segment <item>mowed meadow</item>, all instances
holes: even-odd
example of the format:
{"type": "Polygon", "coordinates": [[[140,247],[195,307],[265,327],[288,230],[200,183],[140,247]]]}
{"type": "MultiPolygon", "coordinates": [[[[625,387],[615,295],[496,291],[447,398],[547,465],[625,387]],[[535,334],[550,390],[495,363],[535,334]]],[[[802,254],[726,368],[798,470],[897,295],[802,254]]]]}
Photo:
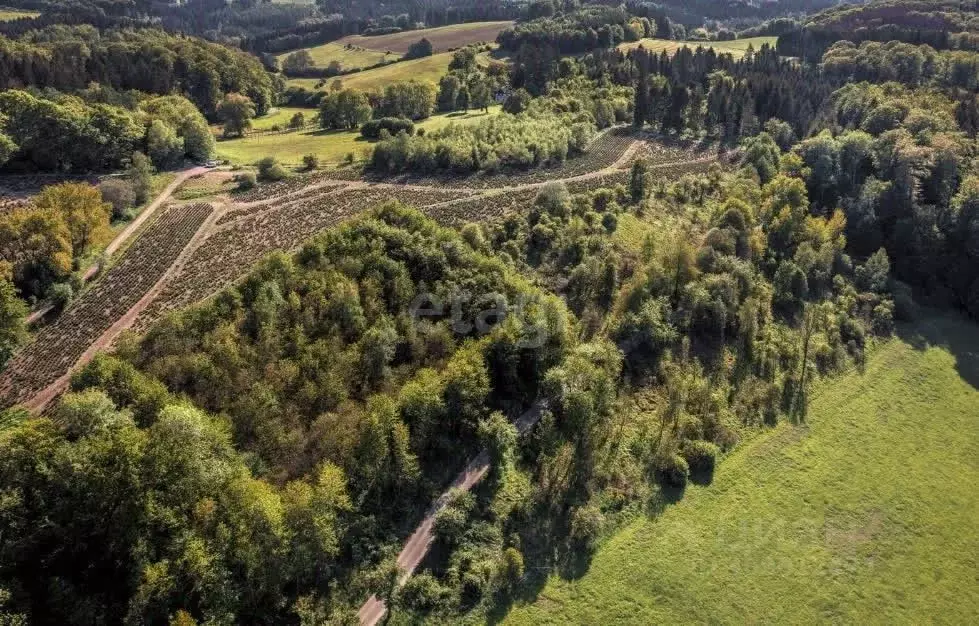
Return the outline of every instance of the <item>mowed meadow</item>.
{"type": "Polygon", "coordinates": [[[371,36],[351,35],[338,40],[337,43],[343,45],[348,44],[372,50],[387,51],[404,54],[412,44],[423,38],[430,40],[435,51],[443,51],[453,49],[480,42],[493,42],[501,31],[513,25],[513,21],[489,21],[464,23],[425,29],[406,31],[384,35],[371,36]]]}
{"type": "MultiPolygon", "coordinates": [[[[352,152],[356,160],[361,160],[374,142],[364,139],[358,130],[330,130],[314,129],[302,131],[271,134],[253,134],[246,137],[217,142],[216,151],[219,158],[242,164],[253,164],[270,154],[286,165],[299,165],[304,155],[315,154],[323,164],[335,164],[344,160],[352,152]]],[[[499,105],[493,105],[487,112],[476,110],[435,114],[416,123],[416,128],[429,132],[438,130],[452,123],[466,124],[475,123],[499,113],[502,109],[499,105]]],[[[308,122],[315,121],[318,113],[316,109],[303,109],[285,108],[289,112],[303,111],[308,122]]],[[[282,116],[284,128],[288,121],[287,116],[282,116]]]]}
{"type": "MultiPolygon", "coordinates": [[[[310,90],[320,90],[324,91],[336,81],[340,81],[341,87],[357,89],[362,91],[381,90],[389,83],[413,80],[434,85],[448,72],[448,68],[453,56],[453,52],[444,52],[425,57],[392,63],[383,66],[326,79],[314,78],[294,78],[287,80],[287,86],[303,87],[310,90]]],[[[477,55],[477,63],[481,66],[487,66],[491,60],[489,53],[484,52],[477,55]]]]}
{"type": "MultiPolygon", "coordinates": [[[[479,43],[494,43],[499,32],[511,26],[514,22],[506,21],[466,23],[373,36],[349,35],[338,40],[307,48],[315,67],[325,68],[335,61],[345,71],[398,61],[409,49],[411,45],[424,38],[430,41],[436,54],[479,43]]],[[[276,55],[280,62],[295,50],[276,55]]]]}
{"type": "Polygon", "coordinates": [[[740,447],[721,463],[710,486],[689,486],[681,499],[654,518],[636,521],[601,545],[584,577],[571,581],[552,577],[529,605],[519,601],[506,620],[508,624],[820,622],[877,623],[979,623],[979,527],[979,355],[979,329],[957,317],[936,315],[905,329],[873,352],[864,369],[826,382],[813,394],[805,425],[783,424],[740,447]]]}
{"type": "Polygon", "coordinates": [[[712,49],[719,54],[730,54],[736,59],[743,58],[750,47],[757,52],[764,45],[775,46],[777,37],[763,36],[739,39],[728,41],[681,41],[650,38],[645,38],[638,41],[621,44],[618,49],[625,51],[631,50],[641,46],[647,50],[658,54],[664,51],[670,56],[683,47],[688,47],[695,51],[699,46],[706,49],[712,49]]]}

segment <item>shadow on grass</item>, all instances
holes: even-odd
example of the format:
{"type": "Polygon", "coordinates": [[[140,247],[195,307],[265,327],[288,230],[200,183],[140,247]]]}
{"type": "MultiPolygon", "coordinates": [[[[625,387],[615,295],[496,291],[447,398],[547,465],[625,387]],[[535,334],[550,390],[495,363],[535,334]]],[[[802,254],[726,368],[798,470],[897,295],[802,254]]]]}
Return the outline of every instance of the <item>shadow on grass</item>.
{"type": "Polygon", "coordinates": [[[956,370],[960,377],[974,388],[979,389],[979,326],[967,319],[959,313],[921,308],[917,322],[898,325],[895,335],[919,351],[932,347],[940,347],[954,355],[956,370]]]}
{"type": "Polygon", "coordinates": [[[701,470],[691,471],[689,481],[699,486],[710,486],[713,481],[714,473],[713,469],[699,469],[701,470]]]}

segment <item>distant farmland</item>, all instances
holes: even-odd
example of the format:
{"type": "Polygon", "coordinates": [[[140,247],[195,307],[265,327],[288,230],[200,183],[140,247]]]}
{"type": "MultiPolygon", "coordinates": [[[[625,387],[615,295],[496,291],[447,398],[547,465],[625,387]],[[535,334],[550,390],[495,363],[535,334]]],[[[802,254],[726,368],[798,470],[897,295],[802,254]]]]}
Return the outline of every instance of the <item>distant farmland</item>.
{"type": "Polygon", "coordinates": [[[778,37],[753,37],[728,41],[679,41],[649,38],[643,39],[639,41],[626,43],[619,46],[620,50],[630,50],[641,46],[645,49],[657,53],[666,52],[671,55],[684,46],[694,50],[699,47],[714,49],[718,53],[725,53],[730,54],[736,59],[742,58],[750,45],[756,51],[766,44],[774,46],[778,37]]]}
{"type": "MultiPolygon", "coordinates": [[[[392,82],[414,80],[436,85],[442,76],[446,74],[453,55],[450,51],[426,57],[398,62],[367,70],[325,79],[309,78],[288,79],[287,84],[291,86],[300,86],[307,89],[324,90],[335,81],[339,80],[342,86],[366,91],[371,90],[380,90],[392,82]]],[[[488,53],[481,53],[477,58],[477,63],[486,64],[490,61],[488,53]]]]}
{"type": "MultiPolygon", "coordinates": [[[[425,37],[431,42],[436,53],[454,49],[481,42],[494,43],[498,33],[511,25],[508,21],[467,23],[434,28],[416,30],[376,36],[350,35],[339,40],[306,49],[310,52],[315,67],[325,68],[335,61],[345,71],[371,67],[381,63],[398,61],[408,50],[412,44],[425,37]]],[[[280,62],[293,51],[276,55],[280,62]]]]}
{"type": "MultiPolygon", "coordinates": [[[[341,69],[347,71],[359,68],[370,67],[386,61],[397,61],[402,55],[371,49],[367,49],[356,45],[334,41],[308,49],[315,67],[324,68],[328,67],[330,63],[335,61],[340,64],[341,69]]],[[[280,63],[294,51],[276,55],[280,63]]]]}
{"type": "Polygon", "coordinates": [[[442,51],[460,47],[479,42],[494,42],[498,33],[512,25],[510,21],[467,23],[419,30],[407,31],[385,35],[371,36],[350,35],[336,42],[341,45],[350,44],[364,48],[385,52],[389,51],[402,54],[408,51],[410,45],[425,37],[431,42],[435,51],[442,51]]]}
{"type": "Polygon", "coordinates": [[[25,11],[13,9],[0,8],[0,22],[10,21],[22,18],[33,18],[39,16],[41,13],[34,11],[25,11]]]}

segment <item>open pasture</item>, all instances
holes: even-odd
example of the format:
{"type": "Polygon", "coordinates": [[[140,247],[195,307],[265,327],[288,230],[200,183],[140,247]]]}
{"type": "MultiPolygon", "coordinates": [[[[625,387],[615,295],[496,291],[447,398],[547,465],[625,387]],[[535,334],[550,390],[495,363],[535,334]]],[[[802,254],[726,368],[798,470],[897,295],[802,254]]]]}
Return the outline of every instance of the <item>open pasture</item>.
{"type": "MultiPolygon", "coordinates": [[[[341,87],[355,88],[362,91],[381,90],[389,83],[414,80],[431,84],[435,86],[447,72],[453,53],[443,52],[427,57],[402,61],[384,66],[327,79],[311,78],[295,78],[287,80],[287,86],[303,87],[309,90],[325,90],[339,80],[341,87]]],[[[493,60],[488,51],[477,54],[477,63],[487,65],[493,60]]]]}
{"type": "Polygon", "coordinates": [[[506,620],[509,624],[663,623],[976,623],[979,618],[979,587],[976,582],[979,531],[974,521],[979,517],[979,330],[954,315],[933,315],[899,331],[899,336],[876,348],[863,371],[822,382],[813,395],[805,425],[782,424],[738,448],[720,464],[710,486],[689,486],[683,498],[656,517],[637,520],[602,544],[585,575],[575,581],[551,577],[530,603],[519,603],[506,620]]]}
{"type": "MultiPolygon", "coordinates": [[[[218,142],[216,147],[219,158],[242,164],[252,164],[267,156],[273,156],[286,165],[300,165],[305,154],[316,154],[324,164],[341,163],[350,152],[358,160],[363,159],[365,151],[369,151],[372,143],[362,138],[358,130],[338,130],[334,131],[314,129],[306,131],[264,135],[258,135],[218,142]]],[[[435,131],[451,123],[472,123],[500,113],[501,107],[495,106],[490,108],[488,113],[473,110],[464,113],[456,112],[438,114],[417,123],[415,128],[423,128],[427,132],[435,131]]],[[[313,119],[317,112],[306,108],[307,119],[313,119]]]]}
{"type": "Polygon", "coordinates": [[[379,51],[389,51],[400,54],[406,53],[411,45],[423,38],[428,39],[436,52],[458,48],[481,42],[490,43],[495,42],[498,33],[513,25],[511,21],[495,21],[491,22],[473,22],[374,36],[351,35],[340,39],[337,43],[344,45],[349,43],[362,48],[379,51]]]}
{"type": "Polygon", "coordinates": [[[766,44],[774,46],[778,37],[769,37],[755,37],[725,41],[679,41],[649,38],[645,38],[638,41],[621,44],[618,49],[625,51],[641,46],[645,49],[658,54],[664,51],[670,56],[683,47],[688,47],[694,50],[699,47],[710,48],[719,54],[730,54],[736,59],[742,58],[750,46],[756,51],[766,44]]]}

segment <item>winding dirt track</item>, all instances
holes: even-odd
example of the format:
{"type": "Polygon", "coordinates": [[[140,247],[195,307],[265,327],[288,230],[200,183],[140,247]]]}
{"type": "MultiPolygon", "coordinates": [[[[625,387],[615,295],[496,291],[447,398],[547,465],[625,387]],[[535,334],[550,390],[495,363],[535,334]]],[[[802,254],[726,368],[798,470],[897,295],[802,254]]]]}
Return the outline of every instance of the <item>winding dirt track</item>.
{"type": "Polygon", "coordinates": [[[36,413],[42,412],[48,404],[63,393],[69,386],[71,377],[75,370],[91,361],[99,351],[109,348],[118,336],[133,324],[136,318],[160,292],[171,276],[181,268],[198,242],[206,236],[221,211],[212,211],[187,245],[171,265],[148,291],[121,317],[91,344],[65,373],[39,393],[24,403],[25,408],[36,413]]]}
{"type": "MultiPolygon", "coordinates": [[[[89,362],[98,351],[107,349],[123,331],[131,327],[140,315],[157,297],[182,268],[193,254],[211,235],[226,230],[232,225],[248,221],[288,204],[290,200],[321,187],[330,187],[328,195],[339,194],[358,189],[390,189],[396,198],[398,190],[425,191],[439,191],[439,187],[421,184],[357,181],[318,181],[274,199],[247,203],[233,203],[225,197],[201,226],[172,264],[133,306],[87,347],[83,354],[51,384],[22,403],[30,410],[38,413],[67,389],[72,372],[89,362]],[[236,209],[263,204],[269,204],[277,199],[280,203],[258,213],[248,213],[222,221],[222,217],[236,209]]],[[[503,186],[480,188],[467,197],[437,202],[418,208],[431,209],[474,200],[488,196],[537,189],[553,182],[571,183],[593,179],[620,172],[628,168],[634,155],[644,142],[634,139],[614,163],[593,171],[566,177],[503,186]]],[[[190,177],[208,170],[199,167],[184,170],[153,202],[143,213],[112,242],[109,248],[113,253],[133,236],[138,236],[138,230],[160,207],[165,205],[177,188],[190,177]]],[[[659,167],[697,164],[716,160],[716,154],[680,162],[651,166],[653,172],[659,167]]],[[[222,289],[227,285],[219,282],[205,298],[222,289]]]]}
{"type": "MultiPolygon", "coordinates": [[[[436,516],[451,503],[456,493],[469,491],[484,478],[490,468],[489,454],[484,450],[455,478],[447,490],[441,494],[430,507],[412,535],[409,537],[397,558],[397,564],[400,571],[398,586],[402,586],[410,577],[427,555],[434,539],[433,528],[436,516]]],[[[373,626],[382,619],[387,610],[384,601],[373,595],[360,608],[358,615],[361,626],[373,626]]],[[[521,436],[528,432],[539,419],[546,406],[546,402],[538,401],[513,422],[521,436]]]]}
{"type": "MultiPolygon", "coordinates": [[[[103,253],[104,258],[111,257],[127,241],[136,233],[139,229],[172,195],[186,180],[196,175],[209,171],[207,167],[193,166],[180,171],[172,182],[129,224],[110,242],[103,253]]],[[[26,320],[26,324],[31,324],[44,317],[53,310],[53,304],[48,304],[30,313],[26,320]]],[[[95,263],[82,275],[82,281],[87,284],[99,271],[101,263],[95,263]]]]}

